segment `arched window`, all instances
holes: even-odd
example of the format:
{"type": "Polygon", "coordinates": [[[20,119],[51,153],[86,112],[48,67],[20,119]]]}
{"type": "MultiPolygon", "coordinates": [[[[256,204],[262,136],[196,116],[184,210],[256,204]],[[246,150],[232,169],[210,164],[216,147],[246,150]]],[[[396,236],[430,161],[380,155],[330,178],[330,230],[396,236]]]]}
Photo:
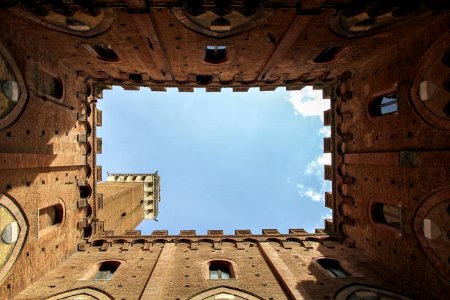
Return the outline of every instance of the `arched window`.
{"type": "Polygon", "coordinates": [[[350,275],[341,267],[341,266],[339,261],[334,259],[328,258],[322,258],[317,260],[317,261],[321,267],[328,271],[333,277],[346,277],[350,275]]]}
{"type": "Polygon", "coordinates": [[[334,46],[329,46],[324,49],[313,61],[315,63],[327,63],[335,60],[336,58],[337,53],[342,49],[340,48],[342,47],[333,45],[334,46]]]}
{"type": "Polygon", "coordinates": [[[372,217],[374,221],[374,222],[383,224],[399,229],[401,228],[401,208],[396,206],[388,205],[381,203],[376,203],[373,205],[372,212],[372,217]]]}
{"type": "Polygon", "coordinates": [[[370,116],[373,117],[377,117],[381,116],[395,113],[398,111],[398,107],[397,102],[398,98],[396,93],[391,93],[389,94],[380,96],[373,99],[370,104],[368,110],[370,116]]]}
{"type": "Polygon", "coordinates": [[[89,44],[91,45],[87,45],[87,48],[90,53],[94,55],[99,59],[103,61],[111,62],[115,62],[119,60],[119,58],[115,51],[112,49],[110,45],[102,44],[89,44]]]}
{"type": "Polygon", "coordinates": [[[62,98],[63,94],[64,94],[63,83],[61,79],[55,77],[48,73],[44,71],[40,70],[38,74],[37,85],[37,89],[42,93],[48,96],[50,96],[58,99],[62,98]]]}
{"type": "Polygon", "coordinates": [[[209,279],[227,279],[234,278],[234,276],[232,268],[231,263],[230,263],[226,261],[211,261],[209,265],[209,279]]]}
{"type": "Polygon", "coordinates": [[[63,220],[64,212],[63,208],[61,204],[56,204],[51,206],[50,206],[40,209],[39,210],[39,231],[41,231],[52,226],[56,225],[61,224],[63,220]]]}
{"type": "Polygon", "coordinates": [[[213,64],[217,64],[225,62],[227,59],[227,47],[225,46],[206,46],[205,55],[205,62],[207,62],[213,64]]]}
{"type": "Polygon", "coordinates": [[[93,278],[95,280],[107,280],[111,279],[114,273],[116,272],[120,265],[120,261],[105,261],[100,264],[98,269],[93,278]]]}

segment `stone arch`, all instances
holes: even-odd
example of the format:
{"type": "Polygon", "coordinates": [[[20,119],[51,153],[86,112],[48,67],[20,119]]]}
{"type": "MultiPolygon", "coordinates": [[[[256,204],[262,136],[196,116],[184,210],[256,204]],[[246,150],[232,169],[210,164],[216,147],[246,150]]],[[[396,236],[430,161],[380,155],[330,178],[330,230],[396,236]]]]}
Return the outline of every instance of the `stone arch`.
{"type": "Polygon", "coordinates": [[[415,236],[424,252],[425,255],[435,269],[436,269],[448,280],[450,280],[450,267],[448,263],[450,257],[448,254],[448,250],[450,246],[448,235],[449,230],[447,221],[450,216],[450,186],[446,186],[433,192],[424,197],[414,214],[412,218],[412,224],[415,236]],[[436,230],[431,225],[437,226],[442,234],[439,235],[433,234],[432,230],[436,230]],[[425,224],[426,220],[430,220],[436,224],[425,224]]]}
{"type": "MultiPolygon", "coordinates": [[[[101,34],[110,28],[114,21],[114,13],[112,9],[98,9],[89,13],[88,14],[86,9],[83,10],[79,9],[75,10],[71,16],[63,15],[51,10],[46,10],[47,13],[42,16],[35,14],[21,6],[9,8],[10,12],[18,16],[33,22],[60,32],[85,38],[97,36],[101,34]]],[[[90,10],[94,10],[91,6],[90,10]]]]}
{"type": "Polygon", "coordinates": [[[0,256],[0,281],[2,280],[13,266],[21,251],[27,238],[29,225],[27,220],[20,206],[13,199],[6,195],[0,193],[0,235],[1,233],[0,243],[1,253],[7,253],[9,254],[0,256]]]}
{"type": "Polygon", "coordinates": [[[216,15],[214,18],[214,13],[203,11],[202,12],[194,13],[188,9],[177,7],[172,8],[173,16],[182,24],[190,30],[215,38],[223,38],[238,34],[248,30],[260,24],[273,14],[273,9],[267,8],[261,8],[252,12],[252,15],[244,15],[241,13],[236,11],[232,11],[228,14],[223,16],[216,15]],[[205,18],[213,18],[205,23],[205,18]],[[228,20],[228,16],[232,17],[228,20]]]}
{"type": "Polygon", "coordinates": [[[414,13],[418,8],[416,1],[406,2],[399,4],[394,1],[381,10],[371,9],[370,5],[360,7],[357,9],[351,6],[341,9],[329,14],[328,21],[329,28],[337,35],[347,38],[358,38],[374,34],[379,33],[388,27],[411,20],[414,15],[414,13]],[[401,9],[403,13],[399,14],[394,12],[401,9]]]}
{"type": "Polygon", "coordinates": [[[0,130],[8,127],[17,120],[26,105],[28,98],[28,94],[26,86],[18,67],[8,50],[0,43],[0,68],[2,76],[0,78],[1,85],[0,86],[0,130]]]}
{"type": "Polygon", "coordinates": [[[89,296],[93,298],[94,299],[114,299],[111,295],[102,290],[92,287],[82,287],[84,288],[79,288],[67,291],[57,294],[54,295],[48,298],[48,300],[55,300],[72,298],[76,298],[76,296],[89,296]]]}
{"type": "Polygon", "coordinates": [[[339,289],[334,295],[332,299],[335,300],[343,300],[350,299],[350,297],[355,296],[357,297],[359,291],[369,292],[369,295],[374,297],[378,296],[381,300],[383,295],[393,299],[406,300],[412,300],[406,297],[387,290],[371,286],[358,284],[349,284],[339,289]]]}
{"type": "Polygon", "coordinates": [[[258,300],[262,300],[264,298],[257,296],[257,295],[240,289],[224,286],[219,286],[221,287],[217,287],[211,288],[196,294],[188,298],[190,300],[203,300],[205,299],[212,300],[214,296],[222,294],[227,294],[240,297],[236,299],[258,300]]]}

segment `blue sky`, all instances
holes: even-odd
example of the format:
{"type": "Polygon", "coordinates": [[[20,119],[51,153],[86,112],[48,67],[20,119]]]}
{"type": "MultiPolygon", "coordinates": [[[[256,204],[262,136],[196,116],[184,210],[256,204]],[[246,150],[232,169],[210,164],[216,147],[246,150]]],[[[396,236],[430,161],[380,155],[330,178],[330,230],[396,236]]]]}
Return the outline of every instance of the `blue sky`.
{"type": "Polygon", "coordinates": [[[282,87],[273,92],[263,92],[253,89],[246,93],[235,93],[228,89],[222,89],[222,93],[206,93],[204,89],[197,89],[192,93],[180,93],[175,89],[170,89],[166,92],[151,92],[148,88],[137,91],[125,91],[117,86],[111,91],[104,91],[104,97],[99,102],[99,107],[103,112],[103,126],[98,129],[98,134],[103,140],[103,153],[98,156],[98,163],[103,166],[104,179],[107,171],[121,173],[151,173],[157,170],[161,177],[161,201],[159,205],[158,221],[143,221],[138,228],[147,234],[154,230],[168,229],[171,234],[178,234],[179,230],[195,229],[198,234],[206,234],[208,229],[222,229],[227,234],[233,234],[235,229],[250,229],[255,233],[260,233],[263,228],[275,228],[286,234],[289,228],[303,228],[310,231],[324,226],[323,219],[330,216],[330,210],[324,207],[324,191],[331,191],[331,183],[323,180],[323,164],[329,162],[329,156],[323,154],[323,137],[329,135],[329,128],[323,126],[322,116],[330,101],[322,99],[321,91],[314,91],[308,86],[301,91],[287,92],[282,87]]]}

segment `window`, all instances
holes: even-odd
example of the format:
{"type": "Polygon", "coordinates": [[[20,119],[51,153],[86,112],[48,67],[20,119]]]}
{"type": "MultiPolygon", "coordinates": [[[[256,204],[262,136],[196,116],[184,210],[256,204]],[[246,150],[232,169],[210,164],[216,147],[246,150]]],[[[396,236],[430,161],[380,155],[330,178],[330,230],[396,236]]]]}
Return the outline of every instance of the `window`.
{"type": "Polygon", "coordinates": [[[347,272],[342,268],[338,260],[333,259],[329,258],[321,258],[323,259],[318,259],[317,261],[321,267],[328,271],[333,277],[345,277],[349,276],[347,272]]]}
{"type": "Polygon", "coordinates": [[[63,217],[63,208],[61,204],[56,204],[45,208],[39,209],[39,231],[41,231],[54,225],[58,225],[58,224],[62,223],[63,217]]]}
{"type": "Polygon", "coordinates": [[[213,64],[217,64],[225,62],[227,58],[227,47],[225,46],[206,46],[205,57],[204,61],[213,64]]]}
{"type": "Polygon", "coordinates": [[[97,272],[96,273],[93,278],[95,280],[107,280],[111,279],[113,275],[116,271],[120,265],[120,262],[116,261],[105,261],[100,264],[100,265],[97,272]]]}
{"type": "Polygon", "coordinates": [[[115,62],[119,60],[119,58],[115,51],[112,49],[110,45],[91,44],[87,46],[88,51],[95,55],[98,59],[109,62],[115,62]]]}
{"type": "Polygon", "coordinates": [[[369,107],[369,115],[372,117],[377,117],[381,116],[395,113],[398,111],[397,98],[397,94],[395,93],[391,93],[391,94],[380,96],[372,100],[369,107]]]}
{"type": "Polygon", "coordinates": [[[401,208],[396,206],[388,205],[380,203],[375,203],[373,206],[372,213],[372,217],[374,221],[375,222],[380,223],[399,229],[401,228],[401,208]]]}
{"type": "Polygon", "coordinates": [[[64,91],[63,85],[62,81],[58,78],[54,77],[50,74],[44,71],[40,70],[38,74],[37,88],[40,92],[44,94],[58,99],[62,98],[64,91]]]}
{"type": "Polygon", "coordinates": [[[219,279],[229,279],[233,277],[231,264],[229,262],[223,261],[211,261],[209,267],[209,278],[214,280],[219,279]]]}
{"type": "Polygon", "coordinates": [[[341,47],[339,46],[328,46],[330,47],[326,47],[313,61],[315,63],[327,63],[332,61],[336,59],[337,52],[338,53],[341,49],[341,47]]]}

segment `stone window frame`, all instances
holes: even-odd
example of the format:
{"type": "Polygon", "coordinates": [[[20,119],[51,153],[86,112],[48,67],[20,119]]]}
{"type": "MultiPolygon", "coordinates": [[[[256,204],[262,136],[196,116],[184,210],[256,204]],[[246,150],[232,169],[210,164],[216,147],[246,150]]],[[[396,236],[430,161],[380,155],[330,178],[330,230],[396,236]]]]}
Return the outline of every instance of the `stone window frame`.
{"type": "Polygon", "coordinates": [[[105,63],[116,63],[121,61],[120,56],[114,49],[110,48],[111,44],[99,43],[84,43],[80,44],[80,46],[85,49],[88,53],[99,61],[105,63]],[[94,46],[99,46],[108,48],[113,51],[117,58],[111,59],[105,59],[95,50],[94,46]]]}
{"type": "Polygon", "coordinates": [[[37,210],[37,231],[38,239],[39,239],[47,235],[52,232],[53,232],[64,225],[66,220],[66,206],[65,202],[62,198],[58,198],[56,201],[52,202],[47,205],[40,207],[37,210]],[[62,217],[61,222],[52,225],[45,228],[41,229],[39,225],[39,214],[41,210],[50,207],[54,206],[57,205],[61,206],[62,210],[62,217]]]}
{"type": "Polygon", "coordinates": [[[12,56],[9,52],[6,47],[4,47],[0,42],[0,54],[6,61],[11,69],[11,70],[14,75],[19,86],[20,91],[20,95],[16,105],[14,107],[6,116],[0,119],[0,130],[10,127],[18,118],[24,109],[29,97],[25,82],[19,69],[14,60],[12,56]]]}
{"type": "Polygon", "coordinates": [[[62,92],[61,97],[55,97],[54,95],[50,95],[43,92],[39,89],[39,82],[37,77],[36,77],[30,82],[35,82],[31,86],[32,91],[35,92],[36,96],[37,96],[43,99],[58,103],[62,103],[65,101],[66,91],[66,84],[64,80],[62,75],[57,71],[54,71],[50,70],[50,68],[39,63],[39,64],[35,66],[37,72],[43,72],[50,76],[51,77],[57,82],[61,84],[61,88],[62,92]]]}
{"type": "Polygon", "coordinates": [[[322,273],[327,274],[328,277],[334,278],[338,280],[344,280],[349,278],[353,278],[364,277],[359,274],[346,262],[339,259],[335,257],[325,256],[319,256],[317,257],[313,257],[311,261],[311,263],[321,270],[322,273]],[[324,268],[318,261],[322,259],[329,259],[337,261],[341,267],[347,275],[348,276],[342,277],[338,277],[334,276],[325,268],[324,268]]]}
{"type": "Polygon", "coordinates": [[[402,235],[403,228],[402,219],[402,208],[401,204],[391,203],[385,203],[381,201],[374,200],[369,203],[368,208],[369,219],[372,225],[385,229],[397,234],[402,235]],[[381,222],[376,220],[376,216],[374,219],[374,206],[378,204],[386,205],[394,207],[398,207],[400,211],[400,223],[399,228],[398,228],[387,223],[381,222]]]}
{"type": "Polygon", "coordinates": [[[397,83],[396,83],[391,87],[387,88],[383,90],[378,91],[367,96],[366,99],[365,112],[368,120],[374,123],[385,122],[390,122],[395,121],[398,117],[400,112],[401,106],[401,93],[397,83]],[[374,101],[381,97],[386,96],[395,93],[397,97],[396,100],[397,109],[395,112],[383,114],[375,116],[372,116],[370,112],[369,112],[374,101]]]}
{"type": "Polygon", "coordinates": [[[238,279],[238,272],[237,263],[234,261],[229,259],[221,258],[213,258],[215,259],[210,259],[206,261],[205,261],[203,269],[204,274],[204,278],[207,280],[219,281],[222,280],[233,280],[238,279]],[[229,267],[230,274],[230,278],[226,279],[220,279],[222,278],[215,279],[211,279],[210,276],[210,266],[212,262],[224,263],[228,265],[229,267]]]}
{"type": "Polygon", "coordinates": [[[334,278],[345,278],[350,277],[350,273],[343,267],[340,260],[330,257],[319,257],[321,258],[316,258],[314,261],[324,270],[326,271],[328,275],[334,278]],[[325,266],[320,262],[322,261],[328,261],[333,263],[337,265],[337,268],[332,268],[325,266]],[[344,275],[336,274],[338,273],[332,270],[337,269],[344,275]]]}
{"type": "Polygon", "coordinates": [[[120,268],[125,265],[126,265],[126,261],[122,259],[119,259],[111,257],[113,258],[109,258],[103,259],[93,262],[88,270],[88,271],[78,280],[83,281],[103,282],[112,280],[119,272],[123,272],[121,270],[127,268],[120,268]],[[101,266],[101,265],[106,262],[115,262],[119,263],[119,264],[109,279],[95,279],[95,277],[99,270],[101,266]]]}

